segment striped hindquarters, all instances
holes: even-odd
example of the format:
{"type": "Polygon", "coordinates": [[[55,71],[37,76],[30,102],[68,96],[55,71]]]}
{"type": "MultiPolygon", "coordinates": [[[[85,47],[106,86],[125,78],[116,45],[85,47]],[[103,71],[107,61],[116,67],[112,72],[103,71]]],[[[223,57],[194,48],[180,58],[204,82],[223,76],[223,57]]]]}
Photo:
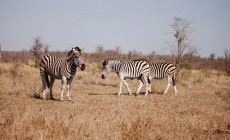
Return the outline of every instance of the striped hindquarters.
{"type": "Polygon", "coordinates": [[[150,66],[150,76],[153,77],[157,79],[161,79],[165,77],[170,75],[174,76],[176,71],[176,68],[174,64],[168,63],[151,63],[149,64],[150,66]]]}

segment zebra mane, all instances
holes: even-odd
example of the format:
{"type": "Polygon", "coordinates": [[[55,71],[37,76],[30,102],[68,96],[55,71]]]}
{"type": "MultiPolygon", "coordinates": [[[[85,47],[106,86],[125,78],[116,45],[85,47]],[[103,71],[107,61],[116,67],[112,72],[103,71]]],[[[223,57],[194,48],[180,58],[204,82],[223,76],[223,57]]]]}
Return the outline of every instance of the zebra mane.
{"type": "Polygon", "coordinates": [[[112,58],[107,58],[109,59],[105,59],[105,61],[108,60],[108,61],[111,60],[118,60],[120,59],[112,58]]]}
{"type": "Polygon", "coordinates": [[[143,61],[150,62],[146,59],[136,59],[134,60],[132,61],[143,61]]]}
{"type": "Polygon", "coordinates": [[[108,64],[108,61],[118,62],[122,62],[122,60],[118,59],[107,59],[103,61],[103,66],[108,64]]]}

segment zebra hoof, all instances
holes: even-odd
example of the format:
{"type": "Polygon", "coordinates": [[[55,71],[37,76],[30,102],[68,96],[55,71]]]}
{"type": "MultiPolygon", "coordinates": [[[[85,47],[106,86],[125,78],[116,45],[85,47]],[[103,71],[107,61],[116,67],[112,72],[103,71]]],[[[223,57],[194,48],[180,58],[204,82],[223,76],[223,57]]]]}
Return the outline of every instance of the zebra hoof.
{"type": "Polygon", "coordinates": [[[67,97],[68,102],[69,101],[71,101],[73,100],[69,97],[67,97]]]}
{"type": "Polygon", "coordinates": [[[74,103],[74,100],[68,100],[68,102],[74,103]]]}
{"type": "Polygon", "coordinates": [[[50,100],[55,100],[55,98],[53,97],[51,97],[50,100]]]}

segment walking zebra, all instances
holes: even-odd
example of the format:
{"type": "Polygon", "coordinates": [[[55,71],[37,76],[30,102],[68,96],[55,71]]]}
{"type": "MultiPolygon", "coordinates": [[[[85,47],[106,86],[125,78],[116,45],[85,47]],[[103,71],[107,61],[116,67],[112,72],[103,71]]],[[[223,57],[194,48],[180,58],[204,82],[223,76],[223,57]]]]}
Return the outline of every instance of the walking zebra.
{"type": "Polygon", "coordinates": [[[121,91],[123,83],[124,83],[127,88],[129,92],[129,95],[132,95],[131,91],[126,81],[126,78],[133,79],[138,79],[140,83],[140,84],[136,92],[136,96],[137,95],[145,82],[146,86],[146,91],[145,95],[149,94],[148,93],[149,86],[150,82],[149,77],[148,79],[150,68],[148,62],[144,60],[126,61],[122,62],[124,61],[113,59],[108,59],[103,62],[102,77],[101,75],[102,79],[105,79],[107,75],[111,72],[116,72],[117,74],[120,78],[120,89],[118,95],[118,97],[121,93],[121,91]]]}
{"type": "Polygon", "coordinates": [[[85,69],[85,65],[80,57],[81,53],[81,49],[78,48],[80,47],[75,47],[68,53],[68,57],[65,59],[57,58],[56,56],[48,55],[44,56],[41,60],[40,67],[40,72],[42,80],[42,85],[43,99],[47,98],[46,97],[46,87],[47,85],[49,89],[50,87],[50,99],[54,99],[52,93],[52,89],[55,79],[61,79],[62,83],[60,100],[62,101],[63,99],[63,95],[66,83],[67,85],[67,92],[66,97],[67,95],[68,100],[71,100],[70,95],[70,91],[71,83],[76,72],[77,67],[80,67],[82,71],[83,70],[85,69]],[[49,81],[48,74],[50,77],[50,83],[49,81]]]}
{"type": "MultiPolygon", "coordinates": [[[[149,79],[152,80],[153,78],[156,79],[162,79],[166,77],[167,75],[168,80],[168,84],[166,90],[164,91],[164,95],[166,95],[168,90],[171,84],[172,85],[173,85],[175,92],[176,95],[177,93],[176,85],[175,81],[175,78],[176,68],[174,64],[168,63],[149,63],[150,67],[150,74],[149,79]]],[[[149,89],[150,93],[151,91],[151,86],[149,89]]]]}

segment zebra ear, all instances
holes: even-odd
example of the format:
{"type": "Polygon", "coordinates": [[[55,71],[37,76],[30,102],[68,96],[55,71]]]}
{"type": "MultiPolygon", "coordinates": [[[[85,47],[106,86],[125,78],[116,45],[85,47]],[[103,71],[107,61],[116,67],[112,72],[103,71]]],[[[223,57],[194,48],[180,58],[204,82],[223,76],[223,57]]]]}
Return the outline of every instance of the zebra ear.
{"type": "Polygon", "coordinates": [[[103,67],[104,66],[108,64],[108,61],[106,59],[103,63],[103,67]]]}
{"type": "Polygon", "coordinates": [[[78,47],[73,48],[81,54],[81,52],[82,50],[78,47]]]}

